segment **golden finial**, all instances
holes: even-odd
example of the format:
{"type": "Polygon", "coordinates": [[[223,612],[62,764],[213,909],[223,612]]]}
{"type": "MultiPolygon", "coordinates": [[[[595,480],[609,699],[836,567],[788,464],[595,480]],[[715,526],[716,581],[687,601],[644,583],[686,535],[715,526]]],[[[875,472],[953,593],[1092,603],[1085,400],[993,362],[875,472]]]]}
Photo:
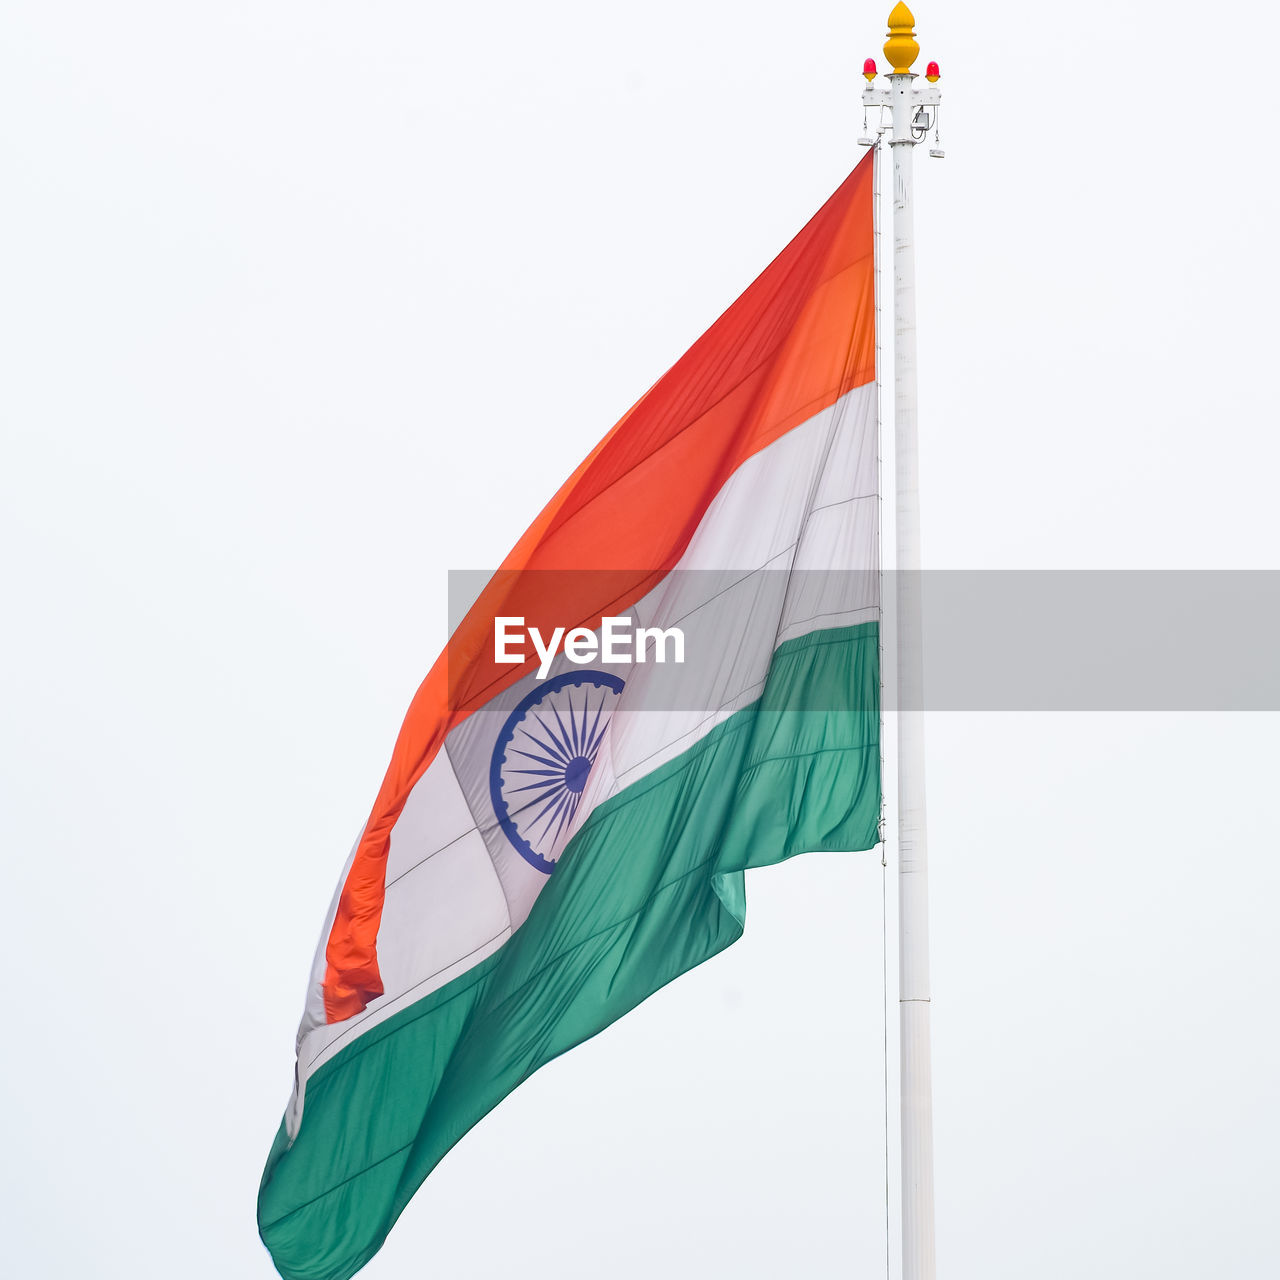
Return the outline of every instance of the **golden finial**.
{"type": "Polygon", "coordinates": [[[888,18],[889,34],[883,49],[892,69],[890,74],[909,74],[911,66],[919,54],[919,46],[914,37],[914,16],[904,3],[898,2],[888,18]]]}

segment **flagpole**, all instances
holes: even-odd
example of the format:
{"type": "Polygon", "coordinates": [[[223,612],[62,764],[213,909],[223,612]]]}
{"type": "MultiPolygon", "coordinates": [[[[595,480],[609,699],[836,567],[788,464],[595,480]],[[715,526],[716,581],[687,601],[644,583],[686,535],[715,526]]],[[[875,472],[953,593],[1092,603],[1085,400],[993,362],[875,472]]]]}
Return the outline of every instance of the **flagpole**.
{"type": "Polygon", "coordinates": [[[889,109],[889,140],[893,161],[893,218],[896,535],[897,674],[900,1072],[902,1280],[935,1280],[935,1256],[928,909],[928,864],[926,824],[917,421],[916,342],[913,213],[913,151],[926,134],[930,108],[937,111],[936,64],[929,64],[929,87],[916,88],[911,67],[919,53],[911,11],[901,2],[892,10],[884,52],[890,66],[887,90],[871,86],[875,66],[869,64],[865,103],[889,109]]]}

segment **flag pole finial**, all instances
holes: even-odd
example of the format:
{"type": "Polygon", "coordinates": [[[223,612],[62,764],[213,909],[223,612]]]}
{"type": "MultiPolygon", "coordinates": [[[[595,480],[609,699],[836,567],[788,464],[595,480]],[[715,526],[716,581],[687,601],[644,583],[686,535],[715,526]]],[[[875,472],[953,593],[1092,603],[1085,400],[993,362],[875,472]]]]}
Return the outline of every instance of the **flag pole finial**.
{"type": "Polygon", "coordinates": [[[910,69],[920,52],[919,46],[914,37],[914,16],[905,3],[900,2],[895,5],[888,18],[889,33],[883,51],[892,69],[891,74],[910,74],[910,69]]]}

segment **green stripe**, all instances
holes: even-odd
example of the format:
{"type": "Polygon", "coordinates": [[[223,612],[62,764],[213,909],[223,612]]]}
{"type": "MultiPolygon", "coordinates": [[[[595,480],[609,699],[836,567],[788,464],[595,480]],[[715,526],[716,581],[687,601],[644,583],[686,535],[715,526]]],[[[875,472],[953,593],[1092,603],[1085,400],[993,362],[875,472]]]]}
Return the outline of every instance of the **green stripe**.
{"type": "Polygon", "coordinates": [[[804,851],[868,849],[876,843],[880,808],[878,631],[872,624],[815,632],[778,648],[761,699],[713,729],[695,746],[597,808],[570,844],[524,925],[498,952],[458,978],[363,1035],[309,1078],[301,1133],[290,1148],[282,1128],[270,1153],[258,1198],[259,1231],[285,1280],[346,1280],[371,1258],[417,1188],[455,1142],[536,1069],[610,1024],[673,979],[739,939],[745,914],[744,868],[773,864],[804,851]]]}

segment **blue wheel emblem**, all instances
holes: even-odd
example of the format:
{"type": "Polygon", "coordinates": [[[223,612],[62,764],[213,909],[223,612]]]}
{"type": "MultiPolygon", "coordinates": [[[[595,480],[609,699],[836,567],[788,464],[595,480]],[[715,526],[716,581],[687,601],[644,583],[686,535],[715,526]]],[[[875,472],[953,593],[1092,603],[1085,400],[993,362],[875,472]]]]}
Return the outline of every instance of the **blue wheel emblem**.
{"type": "Polygon", "coordinates": [[[548,875],[556,866],[552,853],[556,841],[571,823],[624,683],[619,677],[601,670],[569,671],[536,686],[514,709],[497,737],[490,769],[490,791],[495,814],[506,837],[525,860],[548,875]]]}

